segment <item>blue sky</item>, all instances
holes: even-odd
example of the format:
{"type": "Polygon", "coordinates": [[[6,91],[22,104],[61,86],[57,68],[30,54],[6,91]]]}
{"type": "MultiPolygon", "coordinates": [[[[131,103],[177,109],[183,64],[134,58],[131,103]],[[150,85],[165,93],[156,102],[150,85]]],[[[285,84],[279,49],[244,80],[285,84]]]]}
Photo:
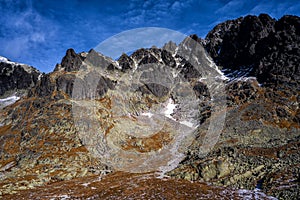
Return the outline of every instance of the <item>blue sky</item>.
{"type": "Polygon", "coordinates": [[[215,25],[228,19],[232,19],[250,14],[257,15],[261,13],[266,13],[277,19],[286,14],[300,15],[300,0],[294,0],[202,0],[149,0],[145,1],[131,0],[132,1],[85,0],[0,0],[0,55],[9,58],[10,60],[24,63],[32,65],[44,72],[48,72],[52,71],[56,63],[60,62],[65,53],[68,48],[74,48],[76,52],[88,51],[96,46],[104,40],[120,32],[136,28],[149,27],[160,27],[175,30],[187,35],[195,33],[203,38],[215,25]]]}

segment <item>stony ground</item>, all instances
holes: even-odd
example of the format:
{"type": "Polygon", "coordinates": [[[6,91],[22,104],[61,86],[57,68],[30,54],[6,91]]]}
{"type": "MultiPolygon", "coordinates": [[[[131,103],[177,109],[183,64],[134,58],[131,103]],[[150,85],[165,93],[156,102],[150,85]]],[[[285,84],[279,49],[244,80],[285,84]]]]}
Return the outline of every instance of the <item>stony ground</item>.
{"type": "MultiPolygon", "coordinates": [[[[288,118],[296,116],[295,112],[282,102],[287,98],[297,100],[292,96],[279,96],[277,91],[273,94],[252,82],[252,95],[233,100],[229,96],[226,121],[223,131],[217,143],[207,156],[203,156],[199,149],[209,121],[205,122],[198,130],[196,139],[186,153],[186,158],[178,167],[167,174],[173,178],[165,180],[151,179],[148,184],[161,184],[167,192],[161,195],[171,195],[174,188],[167,187],[168,184],[176,184],[184,179],[193,182],[183,182],[189,190],[200,186],[213,191],[217,185],[219,194],[215,194],[215,199],[227,196],[226,192],[231,191],[234,198],[239,199],[238,189],[244,188],[252,191],[257,188],[269,195],[282,199],[297,199],[299,192],[299,171],[300,167],[299,144],[299,125],[288,118]],[[285,115],[275,111],[269,101],[277,101],[277,109],[279,110],[283,107],[286,111],[285,115]],[[202,186],[203,181],[215,186],[202,186]],[[270,95],[277,96],[278,99],[268,99],[270,95]]],[[[37,195],[47,195],[47,185],[58,184],[53,188],[65,187],[65,184],[75,186],[76,182],[93,180],[97,177],[113,172],[110,168],[102,164],[90,154],[80,140],[72,118],[72,106],[69,100],[64,98],[55,101],[54,95],[59,95],[54,92],[50,100],[38,97],[30,97],[20,100],[16,103],[4,108],[1,113],[1,146],[0,191],[3,198],[13,198],[13,194],[26,197],[30,194],[37,195]],[[30,192],[19,192],[30,189],[30,192]],[[43,188],[35,190],[41,186],[43,188]]],[[[96,190],[91,190],[91,196],[98,195],[109,198],[96,190]]],[[[84,195],[78,190],[73,190],[66,195],[84,195]]],[[[191,198],[200,197],[198,192],[191,192],[191,198]]],[[[62,195],[58,189],[50,195],[62,195]]],[[[147,183],[141,183],[136,190],[141,191],[140,187],[147,183]]],[[[122,176],[126,181],[131,175],[122,176]]],[[[112,188],[107,193],[115,192],[112,188]]],[[[137,196],[145,193],[136,192],[137,196]]],[[[293,106],[290,100],[289,106],[293,106]]]]}

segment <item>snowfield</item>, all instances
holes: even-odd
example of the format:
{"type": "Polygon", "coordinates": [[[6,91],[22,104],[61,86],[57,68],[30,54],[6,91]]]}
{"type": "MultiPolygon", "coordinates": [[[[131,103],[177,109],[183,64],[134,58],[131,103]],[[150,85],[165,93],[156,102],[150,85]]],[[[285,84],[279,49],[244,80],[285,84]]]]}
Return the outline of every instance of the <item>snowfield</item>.
{"type": "Polygon", "coordinates": [[[11,96],[6,98],[0,99],[0,108],[3,108],[9,105],[13,104],[21,98],[15,95],[11,96]]]}

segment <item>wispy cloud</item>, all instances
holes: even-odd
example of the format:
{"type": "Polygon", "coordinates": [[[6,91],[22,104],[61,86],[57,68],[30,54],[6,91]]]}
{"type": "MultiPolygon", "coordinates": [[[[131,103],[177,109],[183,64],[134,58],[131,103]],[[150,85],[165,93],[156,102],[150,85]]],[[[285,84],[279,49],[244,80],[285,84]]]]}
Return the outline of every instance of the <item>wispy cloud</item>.
{"type": "Polygon", "coordinates": [[[46,38],[49,39],[56,35],[57,30],[55,25],[50,20],[43,17],[34,9],[30,0],[26,1],[15,1],[5,0],[2,4],[0,8],[1,17],[0,20],[1,25],[0,28],[0,43],[2,44],[2,48],[0,50],[0,54],[5,55],[11,59],[19,61],[26,60],[32,60],[27,57],[36,56],[31,54],[31,50],[32,50],[38,46],[45,45],[47,41],[46,38]]]}
{"type": "Polygon", "coordinates": [[[260,1],[251,11],[248,12],[251,14],[256,14],[263,13],[261,12],[267,13],[276,18],[279,18],[286,14],[295,14],[300,12],[300,1],[296,0],[298,1],[290,0],[292,1],[280,1],[276,0],[273,4],[270,4],[270,2],[266,0],[262,0],[264,1],[260,1]]]}
{"type": "Polygon", "coordinates": [[[191,5],[192,0],[186,1],[182,0],[172,1],[160,0],[156,0],[138,1],[132,0],[129,7],[128,11],[124,13],[122,17],[126,20],[123,21],[124,25],[131,27],[134,27],[138,25],[149,26],[164,26],[168,25],[170,28],[170,25],[177,23],[180,17],[182,12],[191,5]]]}

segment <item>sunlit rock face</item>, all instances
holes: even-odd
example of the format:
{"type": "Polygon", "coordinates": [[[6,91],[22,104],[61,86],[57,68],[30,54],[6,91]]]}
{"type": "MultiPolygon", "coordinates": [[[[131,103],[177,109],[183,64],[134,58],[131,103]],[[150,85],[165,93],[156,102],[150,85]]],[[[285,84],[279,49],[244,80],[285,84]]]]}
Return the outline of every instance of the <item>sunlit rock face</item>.
{"type": "Polygon", "coordinates": [[[210,115],[210,108],[217,105],[221,108],[225,106],[224,77],[207,55],[202,45],[188,37],[175,49],[176,53],[163,49],[154,48],[137,50],[130,57],[124,54],[116,61],[92,50],[87,55],[80,69],[77,73],[72,92],[74,121],[79,130],[81,139],[90,151],[104,163],[117,170],[131,172],[159,172],[163,173],[174,169],[185,156],[185,151],[194,139],[198,128],[210,115]],[[219,100],[212,106],[208,105],[214,97],[219,100]],[[210,87],[204,87],[208,83],[210,87]],[[223,98],[216,98],[218,95],[223,98]]]}
{"type": "Polygon", "coordinates": [[[117,62],[92,50],[88,53],[74,54],[73,50],[68,50],[61,64],[57,65],[54,72],[41,76],[39,81],[28,93],[27,97],[21,99],[15,104],[5,107],[1,112],[0,120],[1,140],[4,144],[1,150],[1,180],[2,194],[12,194],[19,190],[34,188],[41,185],[96,174],[105,174],[113,171],[142,172],[158,172],[162,177],[165,172],[174,169],[185,156],[187,148],[195,138],[199,125],[212,115],[210,101],[215,94],[210,93],[209,89],[214,88],[219,89],[217,84],[207,87],[203,80],[208,82],[215,79],[222,84],[224,78],[212,61],[208,57],[202,46],[196,53],[201,56],[184,57],[174,51],[187,51],[190,42],[188,39],[172,51],[157,48],[143,49],[138,50],[129,56],[122,55],[117,62]],[[17,176],[13,182],[10,179],[17,176]]]}

